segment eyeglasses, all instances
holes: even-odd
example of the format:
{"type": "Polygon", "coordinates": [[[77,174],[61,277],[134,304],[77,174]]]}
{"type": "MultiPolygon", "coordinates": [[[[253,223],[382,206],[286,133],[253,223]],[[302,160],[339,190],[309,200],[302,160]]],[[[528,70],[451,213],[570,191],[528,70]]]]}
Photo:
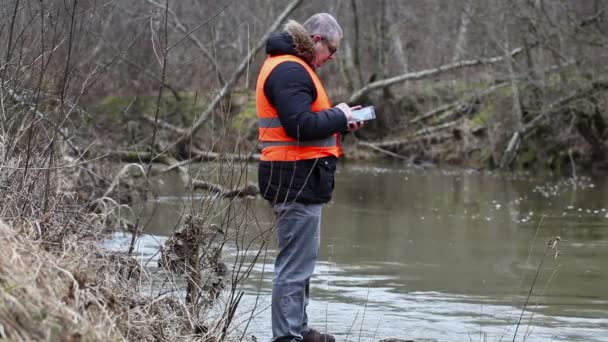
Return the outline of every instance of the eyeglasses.
{"type": "Polygon", "coordinates": [[[325,44],[328,49],[330,57],[331,56],[332,56],[337,52],[338,48],[334,46],[332,46],[328,39],[325,37],[321,37],[325,44]]]}
{"type": "MultiPolygon", "coordinates": [[[[329,55],[330,57],[334,55],[337,52],[338,48],[334,46],[330,43],[329,39],[325,37],[319,35],[319,36],[324,43],[325,45],[328,49],[329,55]]],[[[316,36],[311,35],[311,39],[312,38],[316,36]]]]}

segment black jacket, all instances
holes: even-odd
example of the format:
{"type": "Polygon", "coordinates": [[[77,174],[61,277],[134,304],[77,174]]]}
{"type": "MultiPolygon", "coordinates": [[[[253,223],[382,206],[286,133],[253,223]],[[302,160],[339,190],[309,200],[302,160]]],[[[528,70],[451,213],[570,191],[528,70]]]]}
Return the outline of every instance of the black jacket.
{"type": "MultiPolygon", "coordinates": [[[[281,124],[289,136],[300,141],[321,139],[345,130],[347,125],[346,118],[340,109],[332,108],[314,113],[310,111],[312,103],[316,100],[317,94],[314,84],[309,74],[300,64],[293,62],[285,62],[278,65],[269,75],[264,86],[264,93],[269,101],[277,110],[281,124]]],[[[334,184],[334,175],[336,168],[337,158],[332,157],[290,162],[276,162],[260,161],[258,171],[258,178],[261,195],[267,200],[273,203],[289,202],[293,201],[310,204],[317,203],[325,203],[330,200],[334,184]]],[[[293,33],[284,32],[271,35],[267,42],[266,51],[268,55],[289,54],[298,56],[297,47],[294,42],[293,33]]]]}

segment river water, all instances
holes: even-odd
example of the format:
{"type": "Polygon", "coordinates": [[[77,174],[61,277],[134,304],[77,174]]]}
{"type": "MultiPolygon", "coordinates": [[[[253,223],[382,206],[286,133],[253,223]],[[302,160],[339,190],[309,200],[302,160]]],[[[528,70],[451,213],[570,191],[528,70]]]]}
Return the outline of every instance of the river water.
{"type": "MultiPolygon", "coordinates": [[[[437,170],[414,170],[395,165],[375,165],[347,163],[339,166],[333,200],[323,208],[321,255],[311,285],[310,324],[320,330],[332,332],[340,341],[376,341],[388,337],[426,341],[512,341],[517,330],[516,341],[608,341],[608,179],[584,177],[573,179],[559,177],[437,170]],[[551,248],[547,245],[557,237],[559,241],[551,248]]],[[[224,202],[216,208],[205,204],[208,198],[201,192],[187,193],[176,175],[166,175],[158,185],[158,198],[145,204],[143,213],[147,235],[140,240],[138,249],[143,259],[155,258],[159,247],[177,224],[182,214],[194,207],[211,214],[218,213],[214,219],[230,227],[224,252],[229,270],[236,269],[235,265],[253,263],[249,280],[237,289],[245,292],[239,306],[235,326],[262,341],[270,339],[270,294],[273,263],[276,247],[271,230],[273,220],[269,207],[262,199],[236,200],[231,207],[224,202]]],[[[123,248],[129,237],[118,235],[113,240],[114,247],[123,248]]],[[[248,180],[255,180],[255,165],[246,168],[248,180]]]]}

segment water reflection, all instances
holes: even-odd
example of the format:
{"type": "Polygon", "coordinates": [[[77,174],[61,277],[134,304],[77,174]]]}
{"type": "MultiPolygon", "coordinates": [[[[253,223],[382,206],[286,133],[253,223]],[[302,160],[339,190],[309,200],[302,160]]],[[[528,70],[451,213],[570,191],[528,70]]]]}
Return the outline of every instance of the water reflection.
{"type": "MultiPolygon", "coordinates": [[[[513,175],[469,172],[414,171],[391,167],[381,168],[350,164],[342,167],[337,176],[334,200],[325,207],[323,216],[321,261],[316,271],[312,292],[313,298],[310,308],[312,323],[336,333],[343,340],[377,340],[388,337],[414,338],[418,341],[485,341],[512,340],[516,322],[541,261],[542,265],[518,336],[529,341],[607,341],[608,273],[603,263],[608,255],[607,202],[608,183],[601,179],[583,178],[574,183],[570,180],[513,175]],[[556,250],[546,250],[547,241],[556,236],[562,237],[556,250]]],[[[186,210],[206,201],[202,193],[189,196],[175,178],[168,177],[158,188],[159,201],[146,204],[144,215],[151,217],[147,232],[156,235],[168,235],[186,210]]],[[[270,238],[267,253],[267,263],[257,262],[240,311],[243,320],[254,315],[248,330],[259,338],[269,338],[269,306],[274,239],[270,238]],[[253,309],[258,291],[257,309],[253,309]]],[[[245,240],[272,226],[272,219],[268,205],[258,198],[238,205],[243,215],[255,215],[257,225],[227,246],[227,259],[240,257],[245,240]]]]}

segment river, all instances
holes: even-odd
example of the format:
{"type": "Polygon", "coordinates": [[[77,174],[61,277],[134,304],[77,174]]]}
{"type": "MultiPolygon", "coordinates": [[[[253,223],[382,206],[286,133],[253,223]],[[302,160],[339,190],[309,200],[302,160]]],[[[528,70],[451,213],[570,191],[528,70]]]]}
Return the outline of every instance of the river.
{"type": "MultiPolygon", "coordinates": [[[[311,285],[310,324],[320,330],[329,331],[342,341],[376,341],[388,337],[426,341],[512,341],[517,329],[516,341],[608,341],[608,178],[579,177],[575,180],[548,175],[510,174],[456,170],[414,170],[395,165],[377,165],[346,163],[339,166],[333,200],[323,208],[321,255],[311,285]],[[559,241],[551,248],[547,245],[557,237],[559,241]]],[[[261,198],[244,200],[233,208],[205,206],[204,212],[225,212],[216,218],[234,229],[241,228],[242,234],[228,233],[229,241],[223,252],[230,270],[237,261],[252,261],[264,238],[270,240],[255,263],[249,279],[240,289],[245,291],[237,312],[238,328],[243,329],[249,321],[246,336],[254,335],[262,342],[270,339],[270,294],[273,257],[276,253],[276,245],[270,231],[272,218],[269,207],[261,198]],[[231,211],[234,219],[226,219],[231,211]]],[[[207,198],[200,192],[188,195],[175,175],[167,175],[157,186],[158,198],[146,203],[143,212],[147,235],[140,240],[138,250],[144,260],[156,257],[159,246],[173,230],[185,208],[200,208],[207,198]]],[[[123,248],[129,237],[118,234],[113,239],[114,248],[123,248]]],[[[255,180],[255,165],[247,167],[247,179],[255,180]]],[[[226,173],[218,168],[213,173],[226,173]]]]}

